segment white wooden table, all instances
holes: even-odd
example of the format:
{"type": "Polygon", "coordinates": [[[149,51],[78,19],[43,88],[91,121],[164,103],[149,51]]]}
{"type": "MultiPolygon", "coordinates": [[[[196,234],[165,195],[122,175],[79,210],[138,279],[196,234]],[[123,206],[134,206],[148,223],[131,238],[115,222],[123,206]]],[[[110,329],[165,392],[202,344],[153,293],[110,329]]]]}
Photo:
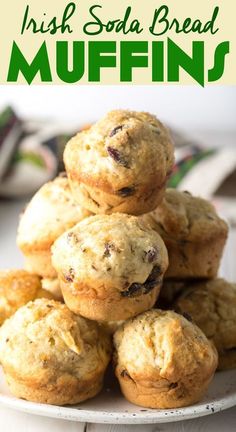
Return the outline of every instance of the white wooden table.
{"type": "MultiPolygon", "coordinates": [[[[15,411],[0,406],[0,432],[91,432],[116,432],[120,431],[127,432],[141,432],[145,431],[150,432],[166,431],[173,432],[205,432],[232,432],[236,431],[236,407],[230,409],[223,412],[211,415],[197,419],[165,424],[132,426],[120,425],[88,424],[36,416],[15,411]]],[[[0,201],[0,268],[18,268],[22,266],[22,257],[15,244],[16,232],[19,214],[26,202],[22,201],[0,201]]]]}

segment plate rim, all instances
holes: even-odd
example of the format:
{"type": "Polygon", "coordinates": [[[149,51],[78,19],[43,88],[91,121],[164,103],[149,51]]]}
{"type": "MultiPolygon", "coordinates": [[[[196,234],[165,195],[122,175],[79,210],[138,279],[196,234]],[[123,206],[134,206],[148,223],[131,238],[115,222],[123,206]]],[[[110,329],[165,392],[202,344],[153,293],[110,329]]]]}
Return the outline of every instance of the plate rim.
{"type": "Polygon", "coordinates": [[[29,414],[71,421],[104,424],[143,424],[164,423],[180,421],[206,416],[231,408],[236,405],[236,388],[235,393],[231,393],[217,400],[211,402],[204,401],[197,405],[193,405],[186,407],[176,409],[160,410],[151,410],[139,407],[142,411],[134,413],[124,411],[123,413],[119,412],[95,411],[77,407],[63,406],[44,404],[23,400],[11,395],[5,395],[0,392],[0,405],[4,406],[11,409],[29,414]]]}

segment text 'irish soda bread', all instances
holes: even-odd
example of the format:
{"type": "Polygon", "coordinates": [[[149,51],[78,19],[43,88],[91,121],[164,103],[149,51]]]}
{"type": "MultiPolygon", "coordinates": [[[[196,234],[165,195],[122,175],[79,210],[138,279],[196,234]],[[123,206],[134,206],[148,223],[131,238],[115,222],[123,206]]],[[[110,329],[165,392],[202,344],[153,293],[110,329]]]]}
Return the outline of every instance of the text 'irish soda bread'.
{"type": "Polygon", "coordinates": [[[37,275],[31,274],[24,270],[19,270],[0,270],[0,325],[9,317],[15,313],[20,307],[32,300],[34,300],[37,298],[47,298],[49,299],[54,298],[53,295],[44,289],[42,287],[40,279],[37,275]]]}
{"type": "Polygon", "coordinates": [[[17,243],[25,258],[25,265],[27,270],[47,278],[52,278],[56,277],[56,273],[51,264],[51,254],[50,249],[55,240],[65,231],[90,214],[88,211],[82,208],[74,202],[69,187],[67,178],[58,177],[53,181],[45,184],[33,197],[20,219],[17,238],[17,243]]]}
{"type": "Polygon", "coordinates": [[[160,236],[137,217],[118,213],[110,215],[100,215],[92,216],[79,223],[71,229],[58,238],[52,248],[52,262],[58,274],[63,295],[65,302],[71,310],[88,318],[100,321],[113,321],[126,319],[152,307],[158,296],[162,279],[168,265],[168,258],[166,248],[160,236]]]}
{"type": "Polygon", "coordinates": [[[213,341],[218,351],[219,357],[219,369],[236,368],[236,285],[228,282],[222,279],[214,279],[207,281],[202,281],[198,283],[188,284],[188,288],[177,300],[175,304],[175,308],[179,313],[188,314],[201,329],[209,339],[213,341]]]}
{"type": "Polygon", "coordinates": [[[160,234],[164,241],[168,251],[169,259],[169,266],[165,277],[171,278],[210,278],[216,276],[227,236],[228,230],[227,224],[218,216],[212,204],[204,199],[192,196],[189,192],[182,192],[172,189],[167,189],[162,203],[151,213],[142,217],[147,220],[156,231],[160,234]]]}
{"type": "Polygon", "coordinates": [[[15,315],[6,321],[0,329],[0,360],[10,389],[14,395],[35,402],[61,405],[78,403],[94,396],[101,390],[105,370],[110,359],[111,350],[110,339],[95,323],[79,316],[74,315],[64,304],[50,300],[41,299],[29,303],[18,310],[15,315]]]}
{"type": "Polygon", "coordinates": [[[114,357],[115,371],[124,395],[129,401],[138,405],[151,408],[177,408],[193,404],[200,400],[206,391],[215,371],[217,364],[217,353],[213,345],[197,326],[188,321],[183,317],[171,311],[165,311],[154,309],[129,320],[116,331],[114,338],[116,352],[114,357]]]}
{"type": "Polygon", "coordinates": [[[147,113],[122,110],[110,111],[106,116],[95,124],[90,129],[80,132],[65,145],[64,160],[69,180],[75,199],[84,207],[94,213],[109,213],[118,212],[139,215],[153,210],[161,200],[165,189],[166,182],[171,172],[174,161],[174,154],[173,145],[168,131],[156,117],[147,113]]]}

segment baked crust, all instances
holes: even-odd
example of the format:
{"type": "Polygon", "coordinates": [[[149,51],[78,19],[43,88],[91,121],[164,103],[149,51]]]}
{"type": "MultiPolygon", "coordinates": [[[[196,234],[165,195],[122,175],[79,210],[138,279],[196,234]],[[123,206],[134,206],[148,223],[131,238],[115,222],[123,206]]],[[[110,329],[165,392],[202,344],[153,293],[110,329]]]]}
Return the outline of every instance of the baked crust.
{"type": "Polygon", "coordinates": [[[51,263],[51,254],[50,249],[55,240],[65,231],[84,218],[90,215],[90,212],[76,204],[71,194],[69,186],[68,179],[64,177],[57,177],[56,179],[43,185],[34,196],[26,208],[20,219],[17,236],[17,243],[25,258],[25,266],[27,270],[47,278],[56,278],[56,273],[51,263]]]}
{"type": "Polygon", "coordinates": [[[111,344],[108,336],[96,323],[75,315],[62,303],[50,300],[41,299],[29,303],[17,311],[15,315],[5,322],[0,330],[0,360],[10,389],[16,396],[40,403],[47,403],[60,405],[77,403],[94,396],[99,392],[102,386],[103,376],[111,355],[111,344]]]}
{"type": "Polygon", "coordinates": [[[203,281],[194,284],[188,283],[184,291],[176,301],[174,305],[175,309],[180,313],[189,315],[193,320],[201,329],[208,338],[213,341],[218,351],[219,357],[218,369],[226,369],[236,367],[236,284],[230,283],[222,279],[215,279],[207,281],[203,281]]]}
{"type": "Polygon", "coordinates": [[[42,284],[43,289],[44,289],[52,294],[53,298],[56,300],[63,301],[63,297],[60,285],[58,278],[42,278],[41,282],[42,284]]]}
{"type": "Polygon", "coordinates": [[[25,399],[29,401],[54,405],[72,405],[77,404],[94,397],[102,390],[103,384],[103,377],[101,375],[95,375],[91,380],[81,381],[69,375],[65,374],[62,378],[55,381],[55,382],[42,385],[38,381],[24,384],[21,378],[12,375],[6,368],[5,372],[6,380],[11,392],[17,397],[25,399]]]}
{"type": "MultiPolygon", "coordinates": [[[[69,176],[72,190],[78,202],[82,202],[84,207],[89,209],[92,212],[96,214],[111,214],[116,212],[121,213],[127,213],[133,215],[139,215],[150,212],[151,210],[156,208],[158,204],[162,201],[164,195],[166,183],[169,176],[160,184],[158,185],[156,175],[151,179],[149,184],[144,185],[138,189],[136,188],[135,196],[128,196],[121,199],[116,193],[109,193],[96,186],[91,186],[88,183],[82,182],[77,178],[77,174],[75,173],[69,176]]],[[[97,184],[95,179],[94,184],[97,184]]]]}
{"type": "Polygon", "coordinates": [[[101,321],[97,323],[103,328],[103,330],[106,332],[110,335],[113,335],[115,332],[119,327],[121,325],[124,323],[124,320],[117,321],[113,320],[115,321],[101,321]]]}
{"type": "Polygon", "coordinates": [[[168,258],[165,246],[159,235],[137,217],[117,213],[110,215],[99,215],[88,218],[78,224],[58,238],[52,248],[52,262],[58,274],[64,299],[69,308],[75,312],[94,320],[102,321],[121,320],[126,319],[152,307],[158,295],[163,276],[168,265],[168,258]]]}
{"type": "Polygon", "coordinates": [[[214,346],[205,336],[199,328],[181,316],[171,311],[163,311],[154,309],[129,320],[117,330],[114,336],[114,342],[116,351],[114,356],[115,372],[124,395],[130,402],[149,408],[176,408],[186,406],[197,402],[205,393],[216,369],[217,363],[217,353],[214,346]]]}
{"type": "Polygon", "coordinates": [[[173,304],[174,302],[184,290],[189,283],[189,279],[182,280],[166,279],[164,278],[161,288],[160,293],[155,306],[153,307],[156,307],[160,309],[168,310],[173,309],[173,304]]]}
{"type": "Polygon", "coordinates": [[[111,289],[110,291],[104,289],[105,296],[101,298],[94,296],[94,290],[90,289],[89,285],[84,284],[80,285],[76,284],[69,285],[68,283],[61,281],[61,286],[64,300],[70,310],[87,318],[92,320],[99,321],[110,322],[111,319],[116,321],[125,320],[153,307],[159,295],[161,284],[159,284],[152,289],[152,291],[146,294],[131,298],[122,298],[119,293],[111,289]]]}
{"type": "Polygon", "coordinates": [[[89,129],[81,132],[71,139],[66,146],[64,154],[64,160],[71,187],[75,198],[81,205],[94,213],[109,213],[120,212],[137,215],[153,210],[162,199],[166,182],[171,172],[174,161],[174,154],[173,145],[168,131],[156,117],[146,113],[123,110],[116,110],[109,113],[89,129]]]}
{"type": "Polygon", "coordinates": [[[168,251],[169,259],[169,266],[165,276],[167,278],[179,279],[192,278],[212,278],[216,276],[228,232],[228,225],[216,213],[215,209],[211,203],[201,198],[192,196],[189,192],[181,192],[174,189],[167,189],[162,203],[157,207],[155,211],[141,217],[144,221],[148,223],[160,234],[164,241],[168,251]]]}
{"type": "Polygon", "coordinates": [[[44,278],[48,278],[53,279],[57,277],[57,274],[51,263],[51,252],[50,250],[51,246],[49,241],[47,247],[45,245],[45,250],[41,249],[41,250],[30,249],[29,247],[24,249],[24,253],[22,247],[21,250],[24,255],[24,266],[27,271],[31,273],[36,273],[44,278]],[[26,249],[28,249],[27,251],[26,253],[26,249]]]}
{"type": "Polygon", "coordinates": [[[46,298],[50,299],[54,298],[52,294],[42,288],[41,281],[39,276],[29,273],[25,270],[0,270],[0,325],[8,318],[16,312],[16,310],[30,301],[39,298],[46,298]]]}

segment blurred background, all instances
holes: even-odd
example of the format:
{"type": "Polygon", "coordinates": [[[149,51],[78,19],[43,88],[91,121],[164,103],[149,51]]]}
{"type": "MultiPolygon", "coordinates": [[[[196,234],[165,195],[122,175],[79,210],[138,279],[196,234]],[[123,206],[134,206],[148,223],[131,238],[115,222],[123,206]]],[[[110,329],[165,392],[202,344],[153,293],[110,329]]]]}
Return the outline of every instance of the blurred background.
{"type": "Polygon", "coordinates": [[[83,86],[41,86],[1,86],[0,95],[0,110],[8,103],[15,108],[19,115],[26,118],[31,117],[49,118],[72,124],[94,121],[108,111],[115,108],[123,108],[149,111],[154,113],[167,123],[191,133],[196,130],[210,130],[227,133],[236,130],[236,86],[213,86],[202,88],[198,86],[136,86],[132,85],[108,86],[95,85],[83,86]]]}
{"type": "Polygon", "coordinates": [[[35,191],[44,183],[54,177],[63,169],[62,155],[65,144],[70,137],[82,128],[87,127],[110,110],[120,108],[147,111],[157,115],[171,130],[176,148],[176,165],[169,186],[191,191],[213,201],[219,212],[227,219],[231,226],[231,233],[221,271],[231,279],[236,279],[235,263],[230,259],[232,248],[236,247],[236,170],[236,86],[211,86],[204,88],[197,86],[136,86],[132,85],[110,86],[93,85],[85,86],[41,86],[0,86],[0,251],[1,267],[18,267],[22,265],[22,259],[15,245],[15,239],[19,213],[35,191]]]}

